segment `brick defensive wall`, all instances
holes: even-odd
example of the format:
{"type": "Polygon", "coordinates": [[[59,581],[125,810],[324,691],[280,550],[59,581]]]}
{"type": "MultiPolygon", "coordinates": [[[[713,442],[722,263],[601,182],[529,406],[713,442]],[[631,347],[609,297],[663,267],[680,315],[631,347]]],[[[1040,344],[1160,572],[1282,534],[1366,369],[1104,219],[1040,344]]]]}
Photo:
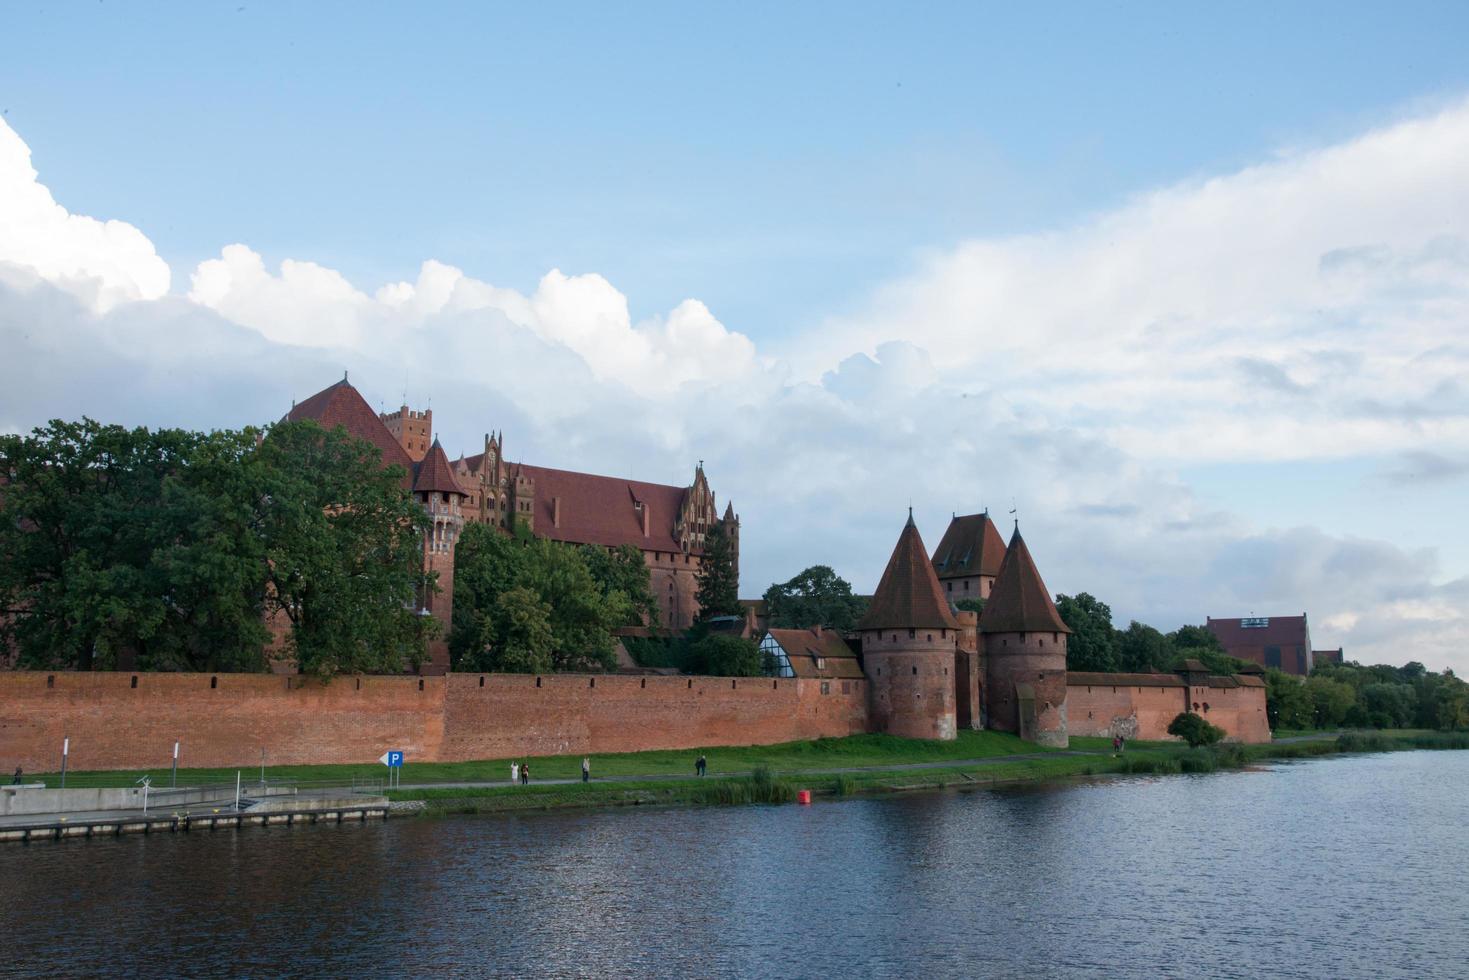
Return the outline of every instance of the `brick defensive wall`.
{"type": "Polygon", "coordinates": [[[434,677],[343,676],[326,683],[300,676],[233,674],[0,671],[0,765],[35,772],[57,770],[62,739],[69,738],[71,770],[139,769],[167,766],[175,740],[180,741],[182,767],[248,767],[259,764],[262,747],[269,765],[369,763],[389,749],[403,749],[409,762],[454,761],[572,753],[614,752],[775,743],[868,732],[868,682],[853,680],[581,675],[454,674],[434,677]]]}

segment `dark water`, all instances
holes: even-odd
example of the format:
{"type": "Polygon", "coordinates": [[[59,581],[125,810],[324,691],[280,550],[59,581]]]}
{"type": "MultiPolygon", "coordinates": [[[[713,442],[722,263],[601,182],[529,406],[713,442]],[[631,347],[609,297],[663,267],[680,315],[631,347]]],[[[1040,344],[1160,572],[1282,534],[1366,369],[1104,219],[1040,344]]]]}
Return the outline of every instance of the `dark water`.
{"type": "Polygon", "coordinates": [[[742,976],[1469,977],[1469,752],[1418,752],[1295,763],[1255,772],[1131,779],[997,792],[953,793],[796,806],[405,820],[359,826],[278,828],[0,847],[1,975],[373,975],[742,976]]]}

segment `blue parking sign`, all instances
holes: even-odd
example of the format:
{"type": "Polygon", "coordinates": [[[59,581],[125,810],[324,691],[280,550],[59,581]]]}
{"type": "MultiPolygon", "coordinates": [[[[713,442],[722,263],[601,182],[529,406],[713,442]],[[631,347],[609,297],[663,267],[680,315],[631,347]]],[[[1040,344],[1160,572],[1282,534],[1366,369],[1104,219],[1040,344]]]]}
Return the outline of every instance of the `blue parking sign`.
{"type": "Polygon", "coordinates": [[[403,766],[404,760],[404,752],[397,750],[389,750],[381,757],[379,761],[386,766],[390,768],[398,768],[403,766]]]}

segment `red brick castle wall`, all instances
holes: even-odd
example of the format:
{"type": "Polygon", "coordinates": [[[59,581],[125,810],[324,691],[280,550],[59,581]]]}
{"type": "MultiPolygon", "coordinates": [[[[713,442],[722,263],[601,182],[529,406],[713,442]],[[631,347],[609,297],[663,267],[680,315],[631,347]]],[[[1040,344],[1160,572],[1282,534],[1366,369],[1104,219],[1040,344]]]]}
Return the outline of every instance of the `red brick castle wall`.
{"type": "Polygon", "coordinates": [[[71,740],[71,769],[136,769],[168,765],[175,739],[182,742],[182,766],[250,768],[266,749],[268,764],[372,763],[388,748],[405,750],[409,761],[460,761],[499,757],[760,744],[867,732],[867,682],[749,678],[629,677],[610,675],[452,675],[437,677],[340,677],[325,685],[299,676],[76,672],[0,672],[0,765],[9,773],[17,764],[32,772],[57,770],[63,737],[71,740]]]}

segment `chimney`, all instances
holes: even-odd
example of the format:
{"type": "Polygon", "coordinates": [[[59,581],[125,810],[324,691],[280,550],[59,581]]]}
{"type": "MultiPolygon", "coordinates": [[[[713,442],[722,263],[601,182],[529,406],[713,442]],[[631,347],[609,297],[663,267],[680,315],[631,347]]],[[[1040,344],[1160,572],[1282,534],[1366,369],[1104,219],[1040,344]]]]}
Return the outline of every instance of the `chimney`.
{"type": "Polygon", "coordinates": [[[642,533],[645,538],[650,536],[650,509],[646,503],[640,505],[642,520],[642,533]]]}
{"type": "Polygon", "coordinates": [[[553,496],[552,501],[552,513],[553,527],[560,528],[560,500],[559,496],[553,496]]]}

